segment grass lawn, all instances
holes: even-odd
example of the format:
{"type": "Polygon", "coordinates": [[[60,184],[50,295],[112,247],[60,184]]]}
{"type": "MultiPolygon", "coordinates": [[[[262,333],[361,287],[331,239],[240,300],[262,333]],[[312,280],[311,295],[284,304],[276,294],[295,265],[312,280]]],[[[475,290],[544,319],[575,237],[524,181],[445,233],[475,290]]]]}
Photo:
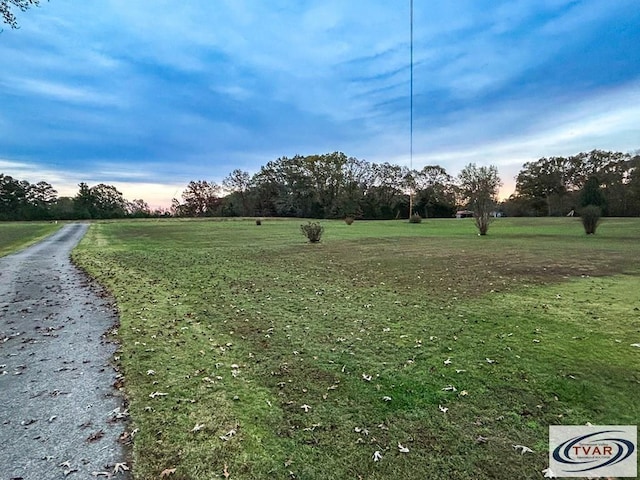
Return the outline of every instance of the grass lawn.
{"type": "Polygon", "coordinates": [[[135,477],[141,479],[279,478],[284,479],[539,479],[547,465],[549,424],[637,424],[640,414],[640,349],[630,345],[640,342],[640,219],[605,219],[595,236],[586,236],[578,219],[497,219],[486,237],[477,236],[472,219],[450,220],[356,222],[322,221],[326,232],[320,244],[308,244],[299,232],[300,220],[265,220],[259,227],[252,221],[137,221],[94,224],[73,257],[114,294],[121,314],[119,362],[130,404],[135,477]],[[534,451],[522,455],[513,445],[525,445],[534,451]]]}
{"type": "Polygon", "coordinates": [[[49,222],[0,222],[0,257],[4,256],[27,247],[35,243],[58,229],[62,225],[49,222]]]}

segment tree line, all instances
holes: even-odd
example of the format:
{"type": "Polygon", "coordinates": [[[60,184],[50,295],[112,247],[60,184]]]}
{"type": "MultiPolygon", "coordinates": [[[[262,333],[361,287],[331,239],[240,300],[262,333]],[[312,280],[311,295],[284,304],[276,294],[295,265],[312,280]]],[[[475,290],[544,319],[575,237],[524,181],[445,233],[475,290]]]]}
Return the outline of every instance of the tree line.
{"type": "Polygon", "coordinates": [[[564,215],[589,204],[599,206],[605,216],[640,216],[640,151],[635,154],[596,150],[567,157],[544,157],[534,162],[526,162],[516,178],[516,192],[506,201],[504,206],[508,214],[516,216],[553,216],[564,215]]]}
{"type": "Polygon", "coordinates": [[[131,217],[142,217],[168,215],[168,211],[162,210],[152,211],[144,200],[134,200],[130,202],[124,198],[123,194],[112,185],[100,184],[90,187],[85,183],[80,183],[78,193],[73,197],[58,197],[57,192],[49,183],[42,181],[32,184],[25,180],[19,180],[7,175],[0,174],[0,221],[45,220],[104,219],[131,217]]]}
{"type": "Polygon", "coordinates": [[[347,156],[339,151],[321,155],[282,157],[263,166],[253,177],[248,172],[236,169],[223,180],[221,186],[214,182],[191,181],[183,192],[180,200],[174,199],[171,211],[177,216],[264,216],[319,218],[343,218],[347,216],[369,219],[407,218],[409,209],[425,217],[452,217],[455,213],[460,193],[453,178],[440,166],[427,166],[420,170],[410,170],[406,167],[388,163],[374,163],[347,156]],[[413,189],[415,193],[411,206],[409,192],[413,189]]]}
{"type": "Polygon", "coordinates": [[[411,212],[422,217],[453,217],[459,209],[481,211],[486,215],[497,212],[512,216],[542,216],[565,215],[585,205],[597,205],[606,216],[639,216],[640,209],[640,155],[616,152],[594,150],[568,157],[549,157],[526,163],[517,176],[515,193],[499,205],[496,200],[497,189],[501,184],[496,167],[477,167],[471,163],[455,177],[438,165],[426,166],[419,170],[388,163],[373,163],[336,152],[319,155],[284,157],[269,162],[253,175],[237,168],[219,183],[204,180],[190,181],[179,199],[173,199],[170,209],[151,210],[143,199],[128,201],[114,186],[103,184],[92,186],[80,182],[78,193],[73,197],[58,197],[55,189],[46,182],[31,183],[0,174],[0,220],[102,219],[132,217],[173,216],[181,217],[236,216],[327,218],[343,218],[382,219],[407,218],[411,212]]]}
{"type": "Polygon", "coordinates": [[[525,163],[516,178],[516,191],[506,200],[496,206],[495,191],[500,184],[496,170],[475,171],[467,166],[455,177],[440,166],[426,166],[418,171],[388,163],[372,163],[337,152],[321,155],[285,157],[269,162],[252,176],[247,172],[236,169],[220,184],[204,181],[190,182],[179,200],[173,199],[172,213],[177,216],[272,216],[318,218],[342,218],[349,216],[366,219],[408,218],[410,211],[424,217],[452,217],[458,209],[478,210],[478,197],[469,197],[469,188],[483,188],[491,193],[482,201],[481,210],[513,216],[557,216],[570,214],[587,205],[597,205],[605,216],[640,216],[640,154],[594,150],[567,157],[551,157],[525,163]]]}

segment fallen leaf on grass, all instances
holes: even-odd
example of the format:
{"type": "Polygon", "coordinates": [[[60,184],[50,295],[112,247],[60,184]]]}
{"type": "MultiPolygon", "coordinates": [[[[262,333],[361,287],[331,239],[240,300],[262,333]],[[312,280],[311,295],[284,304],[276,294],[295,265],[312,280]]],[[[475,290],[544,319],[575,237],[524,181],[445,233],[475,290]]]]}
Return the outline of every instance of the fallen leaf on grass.
{"type": "Polygon", "coordinates": [[[513,448],[521,451],[521,454],[529,453],[533,453],[533,450],[523,445],[513,445],[513,448]]]}
{"type": "Polygon", "coordinates": [[[160,475],[161,478],[166,477],[176,472],[176,468],[169,468],[164,470],[163,470],[160,475]]]}
{"type": "Polygon", "coordinates": [[[374,462],[377,462],[381,460],[382,459],[382,455],[380,451],[375,451],[372,458],[373,458],[374,462]]]}
{"type": "Polygon", "coordinates": [[[168,394],[169,393],[159,392],[157,391],[150,394],[149,393],[149,397],[153,399],[154,398],[161,396],[167,396],[168,394]]]}
{"type": "Polygon", "coordinates": [[[225,434],[221,436],[219,436],[220,439],[224,441],[228,441],[230,438],[236,434],[236,430],[234,429],[232,429],[225,434]]]}
{"type": "Polygon", "coordinates": [[[196,432],[204,428],[205,426],[205,424],[196,424],[192,430],[190,431],[192,432],[196,432]]]}
{"type": "Polygon", "coordinates": [[[409,453],[409,449],[406,447],[405,447],[399,443],[398,444],[398,448],[400,453],[409,453]]]}
{"type": "Polygon", "coordinates": [[[629,346],[640,348],[640,343],[634,343],[629,346]]]}
{"type": "Polygon", "coordinates": [[[312,407],[306,404],[305,404],[300,407],[302,409],[304,409],[305,413],[309,413],[308,412],[311,408],[312,407]]]}
{"type": "Polygon", "coordinates": [[[543,475],[544,473],[544,478],[556,478],[556,476],[552,470],[549,468],[545,468],[547,469],[542,470],[543,475]]]}
{"type": "Polygon", "coordinates": [[[441,405],[439,405],[439,410],[444,413],[447,413],[449,409],[448,407],[444,407],[441,405]]]}
{"type": "Polygon", "coordinates": [[[226,463],[225,462],[223,471],[223,475],[227,480],[230,476],[230,473],[228,471],[228,467],[226,463]]]}

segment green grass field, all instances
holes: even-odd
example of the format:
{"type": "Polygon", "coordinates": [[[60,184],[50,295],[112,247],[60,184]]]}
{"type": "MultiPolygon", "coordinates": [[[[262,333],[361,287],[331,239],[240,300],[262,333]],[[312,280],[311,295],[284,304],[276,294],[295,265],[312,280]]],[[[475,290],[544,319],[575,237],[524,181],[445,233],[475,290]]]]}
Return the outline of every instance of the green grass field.
{"type": "Polygon", "coordinates": [[[358,222],[323,221],[326,230],[321,244],[308,244],[299,232],[300,220],[230,221],[137,221],[94,224],[73,257],[114,294],[121,314],[119,362],[130,404],[135,478],[204,479],[294,479],[511,479],[540,478],[546,465],[549,424],[637,424],[640,417],[640,349],[630,345],[640,342],[640,223],[639,219],[605,219],[595,236],[586,236],[578,219],[546,219],[500,219],[491,226],[488,237],[478,237],[472,220],[427,220],[418,225],[400,221],[358,222]],[[526,445],[534,452],[522,454],[512,446],[526,445]]]}
{"type": "Polygon", "coordinates": [[[0,222],[0,257],[13,253],[35,243],[58,229],[61,225],[48,222],[0,222]]]}

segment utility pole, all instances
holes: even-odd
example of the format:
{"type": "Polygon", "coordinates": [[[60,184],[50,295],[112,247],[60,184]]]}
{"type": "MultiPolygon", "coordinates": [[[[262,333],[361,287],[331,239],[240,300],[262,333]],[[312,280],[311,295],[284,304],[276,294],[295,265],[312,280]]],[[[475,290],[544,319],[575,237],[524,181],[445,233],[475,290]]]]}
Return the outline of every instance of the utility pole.
{"type": "MultiPolygon", "coordinates": [[[[414,170],[413,169],[413,101],[413,15],[413,0],[410,0],[410,171],[414,170]]],[[[413,181],[410,186],[409,199],[410,202],[409,207],[409,219],[413,214],[413,181]]]]}

